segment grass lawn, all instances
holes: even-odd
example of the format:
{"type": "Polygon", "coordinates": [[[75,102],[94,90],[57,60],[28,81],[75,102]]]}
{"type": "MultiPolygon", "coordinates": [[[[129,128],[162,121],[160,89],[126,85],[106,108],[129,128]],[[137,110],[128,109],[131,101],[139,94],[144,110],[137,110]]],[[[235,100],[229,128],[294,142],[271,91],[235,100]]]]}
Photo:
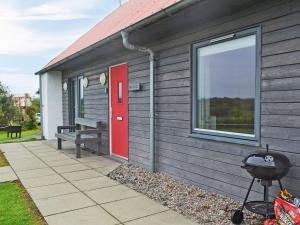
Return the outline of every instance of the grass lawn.
{"type": "Polygon", "coordinates": [[[34,141],[38,139],[34,137],[30,138],[27,137],[30,136],[40,134],[40,130],[38,127],[38,129],[23,131],[22,132],[22,137],[21,139],[13,137],[14,138],[7,138],[7,133],[4,131],[0,131],[0,144],[6,143],[19,142],[34,141]]]}
{"type": "Polygon", "coordinates": [[[47,224],[39,212],[31,199],[19,181],[15,181],[13,182],[0,183],[0,224],[3,225],[45,225],[47,224]]]}

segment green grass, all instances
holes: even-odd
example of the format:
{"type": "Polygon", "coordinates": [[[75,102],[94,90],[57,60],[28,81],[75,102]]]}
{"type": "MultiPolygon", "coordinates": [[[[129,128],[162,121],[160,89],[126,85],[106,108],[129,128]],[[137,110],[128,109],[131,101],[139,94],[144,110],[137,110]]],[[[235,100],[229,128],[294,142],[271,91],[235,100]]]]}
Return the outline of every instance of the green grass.
{"type": "Polygon", "coordinates": [[[0,224],[3,225],[45,225],[47,224],[44,220],[26,191],[19,181],[13,182],[0,183],[0,224]]]}
{"type": "Polygon", "coordinates": [[[4,155],[3,152],[0,151],[0,167],[6,166],[10,165],[9,164],[4,155]]]}
{"type": "Polygon", "coordinates": [[[7,133],[4,131],[0,131],[0,144],[6,143],[21,142],[33,141],[37,140],[37,139],[33,137],[31,138],[26,138],[26,137],[34,135],[40,134],[40,130],[38,127],[38,129],[23,131],[22,130],[22,135],[21,139],[13,137],[14,138],[7,138],[7,133]]]}

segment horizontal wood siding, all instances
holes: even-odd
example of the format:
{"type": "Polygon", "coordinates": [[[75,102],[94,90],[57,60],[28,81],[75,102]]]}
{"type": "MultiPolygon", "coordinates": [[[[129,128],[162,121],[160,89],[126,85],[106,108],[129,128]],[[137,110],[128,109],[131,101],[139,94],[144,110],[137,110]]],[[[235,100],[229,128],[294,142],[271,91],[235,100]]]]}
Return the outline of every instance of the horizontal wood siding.
{"type": "MultiPolygon", "coordinates": [[[[156,154],[157,170],[168,173],[177,178],[210,190],[218,192],[239,199],[244,198],[250,182],[250,176],[240,167],[242,158],[258,148],[250,146],[212,141],[190,137],[191,107],[191,65],[190,48],[192,43],[200,42],[209,38],[255,26],[261,26],[262,32],[262,41],[261,102],[261,145],[269,144],[272,150],[283,152],[288,156],[294,165],[287,177],[283,180],[285,185],[293,192],[300,194],[300,69],[300,1],[265,1],[260,4],[227,16],[214,20],[171,37],[167,37],[159,42],[151,44],[156,53],[155,98],[156,128],[156,154]]],[[[129,79],[129,84],[138,83],[142,84],[142,90],[137,92],[129,92],[129,162],[149,168],[149,68],[148,55],[133,52],[120,56],[113,56],[114,60],[106,62],[95,62],[90,66],[80,69],[64,72],[64,78],[84,73],[90,79],[90,85],[85,91],[85,110],[87,118],[101,119],[104,123],[104,146],[108,152],[108,96],[98,82],[98,75],[102,72],[107,71],[108,66],[128,61],[129,79]]],[[[64,93],[64,122],[68,121],[67,95],[64,93]]],[[[256,184],[252,197],[261,197],[262,188],[256,184]]],[[[275,184],[271,190],[273,194],[277,193],[279,184],[275,184]]]]}

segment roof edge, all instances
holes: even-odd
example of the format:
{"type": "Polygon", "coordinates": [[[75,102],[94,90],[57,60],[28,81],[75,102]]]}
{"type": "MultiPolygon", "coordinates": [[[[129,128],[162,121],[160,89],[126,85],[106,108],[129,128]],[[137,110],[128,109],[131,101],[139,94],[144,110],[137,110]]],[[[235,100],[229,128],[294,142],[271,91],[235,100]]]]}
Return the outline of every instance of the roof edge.
{"type": "MultiPolygon", "coordinates": [[[[165,17],[171,17],[173,13],[175,13],[180,10],[185,8],[197,2],[199,2],[202,0],[189,0],[187,1],[183,0],[181,1],[176,3],[162,10],[157,12],[152,15],[145,18],[123,29],[129,32],[130,32],[136,29],[142,28],[142,27],[147,25],[150,23],[155,22],[165,17]]],[[[116,39],[120,37],[121,37],[121,31],[123,30],[121,30],[117,32],[85,48],[84,48],[77,52],[47,67],[45,67],[35,73],[35,75],[40,75],[54,68],[67,62],[68,61],[73,59],[98,47],[116,39]]]]}

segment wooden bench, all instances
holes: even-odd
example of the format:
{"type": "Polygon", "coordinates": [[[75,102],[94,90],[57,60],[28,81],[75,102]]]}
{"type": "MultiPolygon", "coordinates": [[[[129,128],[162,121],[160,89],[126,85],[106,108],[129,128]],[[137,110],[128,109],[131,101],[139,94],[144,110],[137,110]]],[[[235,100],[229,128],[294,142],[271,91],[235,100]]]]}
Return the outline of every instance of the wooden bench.
{"type": "Polygon", "coordinates": [[[75,125],[63,126],[58,126],[57,128],[57,132],[55,135],[57,138],[58,149],[62,149],[62,140],[63,140],[69,141],[75,143],[76,147],[76,157],[80,159],[81,153],[81,144],[85,144],[94,143],[97,145],[96,151],[97,155],[100,155],[101,145],[102,140],[101,139],[101,122],[96,120],[81,118],[75,118],[75,125]],[[66,132],[61,132],[64,130],[69,130],[66,132]],[[88,128],[86,129],[81,129],[83,128],[88,128]]]}

